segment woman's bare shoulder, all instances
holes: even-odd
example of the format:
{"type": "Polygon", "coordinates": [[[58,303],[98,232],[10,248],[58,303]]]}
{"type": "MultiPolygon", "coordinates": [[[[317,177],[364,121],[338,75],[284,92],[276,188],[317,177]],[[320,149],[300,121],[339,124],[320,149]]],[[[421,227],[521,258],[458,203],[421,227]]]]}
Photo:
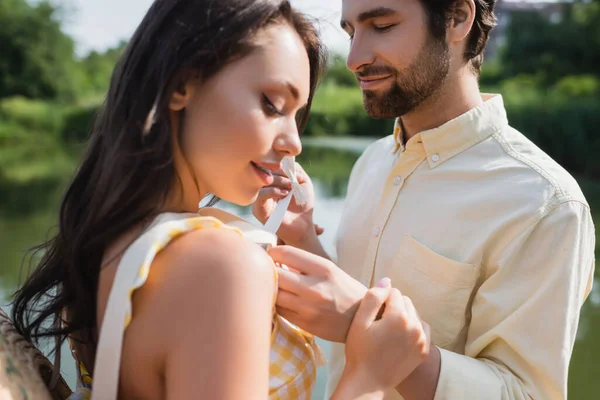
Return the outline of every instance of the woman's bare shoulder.
{"type": "Polygon", "coordinates": [[[214,290],[214,285],[240,280],[245,281],[253,281],[263,289],[272,288],[274,283],[273,262],[266,252],[259,246],[249,241],[233,230],[217,229],[204,229],[187,233],[176,239],[170,244],[155,258],[152,268],[153,278],[149,279],[151,285],[159,284],[163,286],[162,290],[169,290],[170,284],[180,287],[188,282],[188,278],[198,279],[202,282],[195,282],[196,289],[214,290]]]}
{"type": "Polygon", "coordinates": [[[142,394],[144,380],[164,374],[168,358],[177,357],[177,368],[183,368],[187,361],[185,353],[194,359],[202,358],[210,364],[213,355],[222,354],[236,337],[265,328],[264,334],[268,337],[273,304],[273,297],[275,281],[272,261],[263,249],[232,230],[218,229],[204,229],[187,233],[174,240],[157,255],[152,264],[146,283],[134,293],[132,301],[133,317],[124,342],[121,380],[127,379],[132,387],[126,392],[142,394]],[[146,360],[142,372],[139,360],[146,360]]]}

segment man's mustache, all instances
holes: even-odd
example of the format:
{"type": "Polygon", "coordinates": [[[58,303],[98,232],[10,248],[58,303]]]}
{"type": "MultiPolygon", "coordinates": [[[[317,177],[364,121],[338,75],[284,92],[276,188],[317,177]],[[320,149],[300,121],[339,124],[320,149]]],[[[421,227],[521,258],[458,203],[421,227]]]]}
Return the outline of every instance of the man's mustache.
{"type": "Polygon", "coordinates": [[[361,78],[376,77],[388,75],[396,75],[397,71],[391,67],[383,66],[368,66],[355,73],[356,77],[360,79],[361,78]]]}

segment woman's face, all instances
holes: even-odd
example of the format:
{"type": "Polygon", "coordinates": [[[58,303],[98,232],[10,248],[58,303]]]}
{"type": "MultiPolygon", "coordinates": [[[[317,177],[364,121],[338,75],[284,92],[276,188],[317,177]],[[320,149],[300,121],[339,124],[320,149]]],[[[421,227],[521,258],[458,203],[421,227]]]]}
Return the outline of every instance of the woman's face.
{"type": "Polygon", "coordinates": [[[301,151],[301,144],[295,118],[297,112],[306,105],[309,95],[310,80],[309,61],[305,46],[295,31],[288,24],[273,24],[256,35],[257,49],[247,56],[229,64],[206,82],[189,81],[184,88],[173,95],[170,105],[172,111],[173,133],[182,128],[180,144],[176,139],[174,152],[176,168],[183,187],[185,208],[195,207],[203,196],[209,193],[229,202],[245,206],[254,202],[260,189],[272,183],[272,172],[279,170],[283,157],[298,155],[301,151]],[[185,109],[184,118],[179,122],[175,112],[185,109]]]}

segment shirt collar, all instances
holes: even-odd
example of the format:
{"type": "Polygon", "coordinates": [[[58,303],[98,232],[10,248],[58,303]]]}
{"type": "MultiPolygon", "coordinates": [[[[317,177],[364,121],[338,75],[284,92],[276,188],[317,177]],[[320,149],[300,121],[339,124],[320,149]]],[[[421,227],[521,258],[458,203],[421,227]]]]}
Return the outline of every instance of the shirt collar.
{"type": "MultiPolygon", "coordinates": [[[[508,125],[508,122],[502,96],[496,95],[482,94],[483,103],[477,107],[436,128],[421,132],[411,138],[408,143],[409,147],[413,140],[423,145],[430,168],[434,168],[458,154],[486,139],[499,130],[508,125]]],[[[405,150],[404,138],[402,132],[402,124],[400,118],[397,118],[394,126],[395,152],[405,150]]]]}

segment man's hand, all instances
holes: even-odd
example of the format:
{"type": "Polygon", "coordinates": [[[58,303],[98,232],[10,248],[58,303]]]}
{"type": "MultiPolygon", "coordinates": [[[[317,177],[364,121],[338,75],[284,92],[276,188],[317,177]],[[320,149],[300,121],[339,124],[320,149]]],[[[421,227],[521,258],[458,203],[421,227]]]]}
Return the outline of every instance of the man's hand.
{"type": "Polygon", "coordinates": [[[269,250],[269,254],[275,262],[286,266],[293,271],[288,271],[284,269],[279,269],[279,289],[277,301],[277,309],[280,315],[301,328],[326,340],[336,342],[345,342],[350,326],[363,298],[367,292],[367,288],[337,267],[333,262],[305,251],[289,246],[278,246],[269,250]]]}

